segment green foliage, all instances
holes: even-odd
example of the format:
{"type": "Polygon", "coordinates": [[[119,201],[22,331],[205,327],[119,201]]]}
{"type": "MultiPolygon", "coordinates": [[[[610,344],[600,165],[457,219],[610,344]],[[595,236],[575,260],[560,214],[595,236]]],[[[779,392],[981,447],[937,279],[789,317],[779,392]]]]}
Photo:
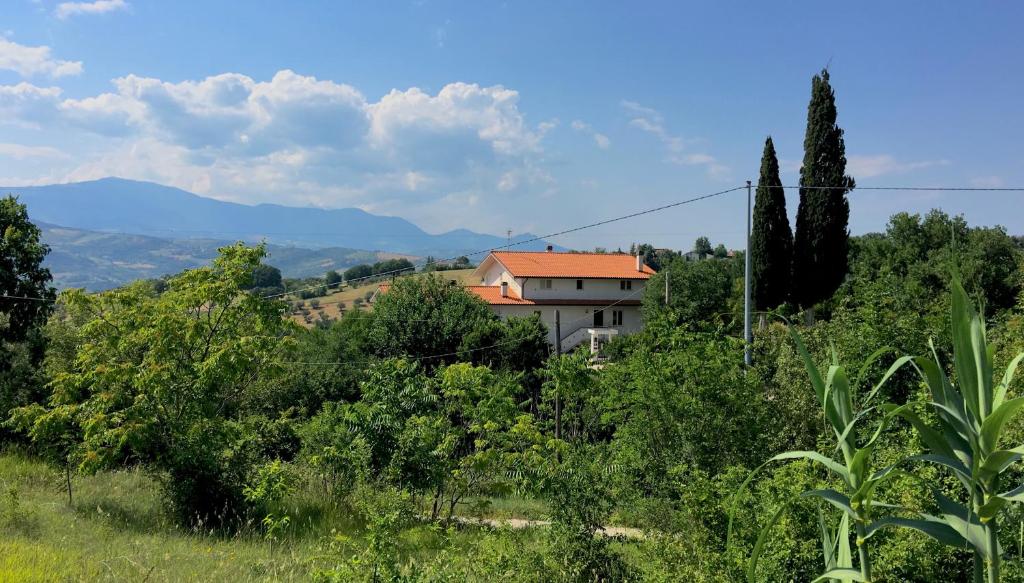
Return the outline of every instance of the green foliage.
{"type": "Polygon", "coordinates": [[[341,282],[342,282],[342,275],[335,270],[328,270],[325,275],[325,283],[329,286],[333,286],[341,282]]]}
{"type": "Polygon", "coordinates": [[[885,234],[867,235],[851,239],[851,261],[850,296],[857,298],[877,288],[888,294],[907,298],[908,308],[948,320],[948,280],[950,271],[957,271],[968,294],[981,299],[986,310],[993,314],[1013,307],[1022,289],[1021,268],[1022,253],[1012,238],[1001,228],[969,227],[962,216],[951,217],[940,210],[932,210],[924,216],[899,213],[890,218],[885,234]]]}
{"type": "MultiPolygon", "coordinates": [[[[834,530],[827,525],[823,516],[818,516],[822,536],[825,570],[822,579],[870,581],[872,576],[870,558],[865,540],[870,536],[869,530],[882,522],[875,523],[872,516],[878,506],[886,506],[875,501],[876,490],[884,481],[895,475],[895,465],[874,472],[872,458],[875,445],[890,417],[884,417],[864,445],[858,445],[858,424],[870,410],[869,405],[886,381],[901,367],[909,361],[909,356],[897,359],[877,384],[859,396],[861,372],[850,378],[834,354],[826,374],[822,374],[796,332],[792,331],[792,337],[802,357],[824,417],[836,439],[835,451],[843,454],[841,462],[815,451],[789,451],[774,456],[767,462],[803,459],[819,464],[829,471],[842,489],[825,488],[805,491],[800,496],[821,499],[842,511],[839,526],[834,530]],[[849,543],[849,529],[852,522],[857,535],[858,569],[854,569],[849,543]]],[[[755,581],[762,540],[784,510],[780,508],[768,523],[754,548],[748,569],[748,580],[755,581]]],[[[885,351],[878,351],[865,363],[864,370],[885,351]]],[[[893,414],[902,410],[896,407],[893,414]]]]}
{"type": "Polygon", "coordinates": [[[917,456],[913,460],[935,464],[955,476],[962,486],[967,503],[963,505],[936,488],[932,489],[939,516],[925,514],[919,519],[892,519],[891,524],[919,530],[945,544],[974,550],[975,581],[984,579],[992,583],[999,580],[1002,554],[998,538],[999,519],[1010,504],[1024,500],[1024,486],[1003,490],[1008,487],[1004,482],[1014,464],[1024,459],[1024,446],[1004,448],[1002,443],[1008,425],[1024,406],[1024,397],[1008,398],[1007,394],[1019,362],[1024,359],[1024,351],[1015,357],[999,380],[993,369],[993,351],[987,343],[984,321],[976,312],[960,282],[954,278],[952,300],[952,330],[955,383],[947,376],[938,354],[932,359],[921,357],[914,361],[929,389],[936,420],[931,425],[914,411],[905,408],[893,410],[911,423],[928,449],[928,454],[917,456]]]}
{"type": "Polygon", "coordinates": [[[345,281],[350,282],[354,280],[361,280],[369,277],[373,275],[373,266],[365,264],[360,264],[347,269],[344,273],[344,277],[345,281]]]}
{"type": "Polygon", "coordinates": [[[653,320],[666,308],[664,299],[665,277],[669,278],[669,302],[667,306],[676,324],[693,324],[718,320],[729,312],[729,300],[733,290],[734,272],[730,261],[686,261],[678,260],[671,263],[648,281],[645,291],[641,310],[645,322],[653,320]]]}
{"type": "Polygon", "coordinates": [[[804,144],[804,158],[800,173],[800,200],[797,215],[793,255],[793,284],[791,288],[794,302],[805,308],[810,308],[831,296],[843,281],[848,269],[848,232],[849,204],[845,194],[855,187],[854,179],[846,175],[846,161],[843,131],[836,123],[837,115],[834,92],[830,84],[828,70],[823,70],[821,74],[813,77],[804,144]]]}
{"type": "Polygon", "coordinates": [[[752,218],[752,230],[750,239],[752,274],[751,294],[756,310],[773,310],[789,298],[792,274],[792,258],[793,236],[786,210],[785,194],[779,174],[779,166],[773,142],[769,135],[765,143],[752,218]]]}
{"type": "Polygon", "coordinates": [[[472,354],[463,352],[468,349],[463,342],[482,322],[493,321],[497,318],[481,299],[431,273],[427,276],[398,279],[386,293],[379,294],[374,307],[374,315],[368,335],[372,352],[379,357],[426,356],[443,355],[430,364],[438,364],[468,359],[472,354]]]}
{"type": "MultiPolygon", "coordinates": [[[[18,202],[16,197],[9,195],[0,199],[0,295],[47,299],[54,299],[54,291],[50,284],[52,278],[49,270],[41,266],[50,249],[41,242],[41,230],[29,220],[26,206],[18,202]]],[[[0,297],[0,314],[6,315],[6,324],[0,331],[0,341],[19,342],[25,339],[29,331],[42,325],[51,311],[51,304],[46,301],[21,301],[0,297]]]]}
{"type": "Polygon", "coordinates": [[[74,320],[85,321],[77,331],[78,346],[73,364],[53,378],[53,398],[45,407],[31,406],[15,411],[15,420],[39,444],[65,439],[70,431],[80,436],[73,451],[83,472],[112,467],[132,458],[163,478],[173,505],[183,520],[223,520],[245,508],[240,492],[252,465],[244,424],[239,422],[240,404],[259,378],[276,373],[286,324],[282,318],[283,304],[268,302],[244,290],[265,251],[238,245],[224,248],[213,266],[185,272],[169,280],[169,289],[157,296],[148,285],[139,284],[93,296],[72,290],[61,296],[74,320]]]}
{"type": "MultiPolygon", "coordinates": [[[[52,310],[53,291],[50,271],[41,265],[50,249],[41,242],[41,231],[29,220],[26,207],[13,196],[0,197],[0,295],[13,297],[0,297],[0,422],[5,418],[10,410],[42,401],[46,396],[45,381],[41,369],[46,347],[45,337],[40,331],[52,310]],[[14,298],[39,298],[37,300],[14,298]]],[[[17,438],[0,425],[0,442],[17,438]]]]}
{"type": "Polygon", "coordinates": [[[383,581],[399,582],[416,580],[414,576],[408,575],[400,555],[399,534],[414,522],[415,508],[411,498],[407,492],[389,487],[381,487],[375,484],[367,484],[359,487],[353,498],[353,507],[365,523],[367,544],[361,550],[348,535],[336,535],[332,543],[334,553],[342,555],[342,559],[335,567],[318,572],[314,576],[314,581],[329,582],[362,582],[375,583],[383,581]]]}
{"type": "Polygon", "coordinates": [[[710,242],[708,238],[703,236],[697,238],[694,244],[693,250],[702,260],[706,256],[712,254],[713,250],[710,242]]]}
{"type": "Polygon", "coordinates": [[[542,486],[542,491],[552,510],[553,523],[549,535],[551,550],[558,559],[556,565],[557,579],[565,581],[617,581],[630,579],[630,568],[620,555],[611,548],[609,538],[599,532],[607,522],[614,506],[612,491],[612,473],[605,453],[598,447],[575,447],[567,450],[563,461],[551,463],[542,486]]]}

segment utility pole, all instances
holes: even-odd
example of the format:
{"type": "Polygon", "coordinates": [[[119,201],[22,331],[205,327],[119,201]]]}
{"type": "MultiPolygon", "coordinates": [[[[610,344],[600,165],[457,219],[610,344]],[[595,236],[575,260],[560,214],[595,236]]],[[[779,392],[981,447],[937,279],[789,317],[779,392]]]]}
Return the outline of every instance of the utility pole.
{"type": "Polygon", "coordinates": [[[508,246],[511,246],[511,239],[512,231],[513,230],[509,229],[507,231],[507,240],[508,246]]]}
{"type": "Polygon", "coordinates": [[[745,341],[744,360],[746,366],[750,368],[752,359],[751,350],[752,341],[751,320],[751,254],[750,243],[751,221],[752,188],[750,180],[746,181],[748,198],[747,202],[746,219],[746,241],[745,260],[744,283],[744,337],[745,341]]]}
{"type": "Polygon", "coordinates": [[[664,298],[664,303],[667,308],[669,304],[670,295],[669,290],[669,272],[667,267],[664,272],[665,279],[664,298]]]}
{"type": "MultiPolygon", "coordinates": [[[[561,439],[561,410],[560,387],[556,378],[555,407],[555,439],[561,439]]],[[[555,318],[555,331],[556,337],[555,342],[556,354],[559,358],[562,353],[562,339],[560,331],[560,314],[559,310],[555,310],[554,314],[555,318]]]]}

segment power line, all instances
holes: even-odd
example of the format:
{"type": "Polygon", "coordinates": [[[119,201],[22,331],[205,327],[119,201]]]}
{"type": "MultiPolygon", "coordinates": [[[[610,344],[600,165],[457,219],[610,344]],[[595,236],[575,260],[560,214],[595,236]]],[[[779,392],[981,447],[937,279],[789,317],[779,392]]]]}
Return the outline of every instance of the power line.
{"type": "MultiPolygon", "coordinates": [[[[468,257],[500,250],[557,237],[600,226],[653,213],[719,196],[746,188],[746,185],[696,196],[691,198],[628,214],[556,232],[506,244],[502,246],[479,250],[444,259],[440,259],[424,263],[421,267],[437,263],[445,263],[454,261],[460,257],[468,257]]],[[[406,268],[345,281],[330,285],[337,285],[405,272],[410,270],[406,268]]],[[[323,287],[323,284],[287,292],[263,296],[267,299],[323,287]]]]}
{"type": "MultiPolygon", "coordinates": [[[[497,250],[506,249],[560,236],[624,220],[657,212],[719,196],[744,189],[745,185],[710,193],[636,212],[564,230],[514,242],[501,246],[462,254],[458,256],[426,262],[418,267],[422,268],[432,264],[452,262],[463,256],[469,257],[497,250]]],[[[856,186],[852,188],[843,186],[764,185],[768,187],[790,189],[835,190],[853,191],[858,190],[887,191],[949,191],[972,192],[1024,192],[1024,187],[950,187],[886,186],[856,186]]],[[[336,286],[395,275],[417,270],[415,263],[412,268],[398,269],[331,284],[326,283],[264,296],[263,299],[271,299],[320,288],[331,288],[336,286]]],[[[0,298],[30,301],[57,301],[53,299],[15,296],[0,296],[0,298]]]]}
{"type": "MultiPolygon", "coordinates": [[[[878,186],[872,187],[856,186],[852,187],[840,186],[836,186],[764,185],[767,188],[801,189],[820,190],[842,190],[851,191],[862,190],[885,191],[956,191],[973,192],[977,191],[1004,192],[1024,192],[1024,187],[900,187],[878,186]]],[[[763,186],[758,183],[757,187],[763,186]]]]}
{"type": "MultiPolygon", "coordinates": [[[[416,362],[481,351],[516,343],[527,338],[527,336],[523,336],[512,339],[503,341],[492,345],[453,351],[453,352],[444,353],[405,359],[416,362]]],[[[283,361],[276,364],[289,365],[287,364],[310,366],[344,366],[349,364],[341,362],[334,363],[330,362],[313,362],[291,361],[283,361]]],[[[646,289],[646,285],[644,288],[640,288],[618,299],[610,304],[594,310],[594,312],[603,311],[610,309],[635,296],[646,289]]],[[[592,314],[568,322],[569,326],[590,319],[592,314]]]]}
{"type": "Polygon", "coordinates": [[[0,299],[25,300],[31,301],[50,302],[54,302],[57,301],[53,298],[46,298],[23,296],[0,295],[0,299]]]}

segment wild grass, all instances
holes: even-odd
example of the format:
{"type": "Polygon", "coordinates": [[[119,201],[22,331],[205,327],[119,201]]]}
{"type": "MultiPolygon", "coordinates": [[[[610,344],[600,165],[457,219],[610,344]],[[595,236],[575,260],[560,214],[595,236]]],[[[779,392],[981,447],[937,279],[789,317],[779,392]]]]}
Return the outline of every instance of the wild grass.
{"type": "MultiPolygon", "coordinates": [[[[16,451],[0,452],[0,581],[307,581],[319,570],[332,567],[340,558],[335,541],[346,540],[345,553],[364,546],[364,530],[346,506],[329,502],[315,488],[301,489],[285,499],[277,510],[290,516],[292,522],[279,541],[266,541],[258,521],[232,532],[178,526],[165,510],[159,485],[143,472],[131,469],[73,477],[73,505],[69,507],[63,472],[16,451]]],[[[469,548],[481,537],[481,529],[463,525],[447,528],[424,522],[401,534],[402,555],[423,565],[433,559],[441,550],[450,553],[469,548]]],[[[543,518],[547,516],[542,504],[520,499],[497,499],[485,506],[484,517],[543,518]]],[[[543,535],[539,533],[521,533],[527,542],[543,535]]]]}

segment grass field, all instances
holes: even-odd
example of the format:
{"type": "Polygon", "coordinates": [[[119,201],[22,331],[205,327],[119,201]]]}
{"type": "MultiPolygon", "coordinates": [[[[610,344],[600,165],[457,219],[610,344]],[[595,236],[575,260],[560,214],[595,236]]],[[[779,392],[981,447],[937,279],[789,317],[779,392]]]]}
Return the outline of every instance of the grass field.
{"type": "MultiPolygon", "coordinates": [[[[311,322],[306,322],[306,315],[299,313],[294,313],[291,318],[302,325],[310,325],[320,318],[320,314],[332,319],[338,319],[341,314],[342,305],[345,311],[356,309],[354,303],[357,298],[365,300],[367,293],[372,294],[382,282],[375,282],[355,287],[348,287],[329,295],[315,299],[319,307],[313,309],[312,304],[313,300],[305,300],[305,306],[311,322]]],[[[473,269],[434,272],[448,280],[453,280],[459,285],[470,285],[479,283],[472,278],[473,269]]],[[[368,304],[364,303],[362,309],[368,309],[368,304]]],[[[289,300],[293,302],[297,300],[289,300]]]]}
{"type": "MultiPolygon", "coordinates": [[[[285,501],[283,510],[291,516],[292,524],[280,542],[267,542],[256,525],[231,535],[200,529],[185,529],[176,525],[166,513],[157,483],[138,470],[108,472],[73,478],[73,504],[69,506],[62,472],[16,452],[0,453],[0,582],[17,581],[308,581],[318,570],[332,567],[340,557],[331,543],[341,537],[351,542],[348,548],[362,548],[364,532],[347,508],[327,504],[317,492],[298,492],[285,501]]],[[[443,548],[450,552],[479,540],[482,531],[472,526],[448,532],[426,522],[401,534],[403,552],[418,559],[429,559],[443,548]]],[[[541,503],[514,499],[494,500],[486,516],[542,518],[547,514],[541,503]]],[[[523,532],[528,542],[541,534],[523,532]]]]}

